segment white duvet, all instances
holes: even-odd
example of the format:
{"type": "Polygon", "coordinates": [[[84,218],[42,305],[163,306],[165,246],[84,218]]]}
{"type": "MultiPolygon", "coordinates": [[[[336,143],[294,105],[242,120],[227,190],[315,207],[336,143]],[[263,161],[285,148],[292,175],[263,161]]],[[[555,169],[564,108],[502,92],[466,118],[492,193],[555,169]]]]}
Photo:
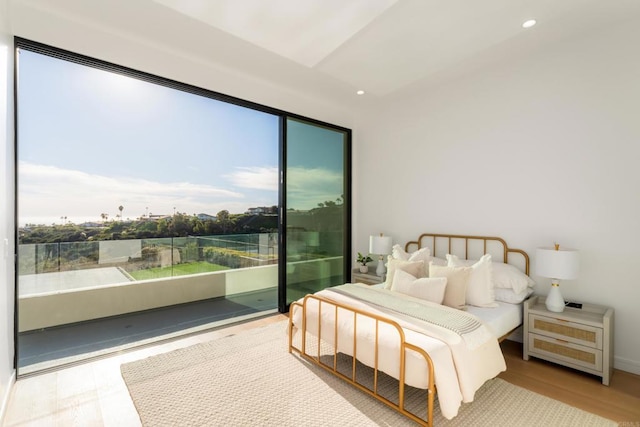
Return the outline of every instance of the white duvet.
{"type": "MultiPolygon", "coordinates": [[[[483,331],[479,331],[484,340],[470,345],[456,333],[449,330],[420,320],[410,319],[403,315],[391,315],[386,310],[377,308],[348,296],[327,290],[323,290],[315,294],[331,300],[394,320],[403,328],[406,341],[425,350],[433,360],[438,399],[442,415],[449,420],[456,416],[462,402],[472,402],[476,392],[485,381],[494,377],[507,368],[496,337],[483,325],[483,331]]],[[[379,323],[379,354],[378,365],[379,369],[395,378],[399,378],[399,339],[394,327],[384,323],[379,323]]],[[[374,367],[375,321],[364,316],[357,316],[357,359],[368,366],[374,367]]],[[[423,357],[409,349],[406,361],[406,384],[420,388],[427,388],[428,380],[428,369],[423,357]]],[[[353,356],[353,313],[338,308],[338,352],[353,356]]],[[[334,346],[334,331],[335,307],[322,303],[322,319],[321,334],[323,340],[334,346]]],[[[307,304],[307,332],[318,336],[318,300],[309,300],[307,304]]],[[[292,306],[293,321],[296,333],[302,322],[302,310],[296,306],[292,306]]]]}

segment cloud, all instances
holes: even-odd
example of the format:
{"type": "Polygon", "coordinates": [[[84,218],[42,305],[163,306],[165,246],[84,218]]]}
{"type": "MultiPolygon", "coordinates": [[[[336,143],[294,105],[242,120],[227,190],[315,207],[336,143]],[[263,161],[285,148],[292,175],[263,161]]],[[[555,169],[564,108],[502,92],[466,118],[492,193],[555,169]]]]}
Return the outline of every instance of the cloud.
{"type": "MultiPolygon", "coordinates": [[[[151,213],[164,214],[172,214],[175,206],[179,212],[196,213],[225,209],[231,210],[229,206],[240,206],[239,202],[245,198],[244,194],[211,186],[186,182],[164,183],[127,177],[115,178],[51,166],[19,162],[19,215],[21,224],[25,222],[22,218],[50,217],[57,218],[64,215],[71,219],[75,217],[89,217],[99,219],[101,213],[107,213],[112,217],[119,213],[118,206],[124,206],[123,217],[137,218],[147,212],[147,206],[151,213]]],[[[242,206],[246,205],[248,201],[243,201],[242,206]]]]}
{"type": "MultiPolygon", "coordinates": [[[[287,198],[289,207],[305,210],[313,208],[326,201],[334,201],[344,193],[343,186],[343,177],[341,173],[320,168],[310,169],[298,167],[292,167],[287,170],[287,198]]],[[[272,167],[242,167],[233,173],[224,176],[234,185],[241,188],[278,191],[278,168],[272,167]]]]}
{"type": "Polygon", "coordinates": [[[289,168],[287,175],[287,193],[288,207],[291,208],[305,210],[317,207],[319,203],[327,201],[334,201],[344,193],[343,180],[343,175],[342,173],[319,168],[313,169],[297,168],[289,168]]]}
{"type": "MultiPolygon", "coordinates": [[[[249,201],[243,193],[207,185],[184,182],[164,183],[128,177],[111,177],[21,161],[19,165],[19,224],[27,223],[50,224],[54,222],[59,223],[62,216],[73,222],[100,221],[102,213],[107,213],[111,219],[119,214],[118,206],[123,205],[123,218],[138,218],[148,213],[169,215],[175,211],[189,214],[208,213],[213,215],[224,209],[234,213],[244,212],[251,206],[271,206],[277,203],[269,193],[259,193],[252,195],[249,201]]],[[[289,207],[302,210],[311,209],[326,201],[334,201],[344,193],[342,173],[321,169],[289,168],[287,198],[289,207]]],[[[235,187],[247,189],[273,192],[278,190],[278,169],[265,167],[247,167],[225,176],[235,187]]]]}
{"type": "Polygon", "coordinates": [[[261,190],[278,191],[278,168],[274,167],[239,167],[238,170],[230,174],[223,176],[226,178],[234,185],[238,187],[261,190]]]}

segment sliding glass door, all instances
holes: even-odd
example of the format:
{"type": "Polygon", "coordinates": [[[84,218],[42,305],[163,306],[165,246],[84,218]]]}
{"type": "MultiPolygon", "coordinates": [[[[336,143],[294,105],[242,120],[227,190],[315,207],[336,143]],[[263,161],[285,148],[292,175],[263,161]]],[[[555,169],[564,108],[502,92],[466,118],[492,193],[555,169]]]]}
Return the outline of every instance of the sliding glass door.
{"type": "Polygon", "coordinates": [[[316,291],[348,281],[350,242],[350,182],[349,178],[350,152],[350,130],[325,126],[304,120],[287,118],[285,122],[285,140],[283,176],[284,188],[282,192],[284,211],[282,215],[283,247],[279,300],[280,311],[285,311],[291,302],[316,291]]]}
{"type": "Polygon", "coordinates": [[[350,130],[289,113],[16,37],[16,110],[18,278],[16,287],[18,376],[123,349],[195,328],[201,329],[275,310],[286,311],[290,302],[311,292],[348,281],[350,242],[350,130]]]}

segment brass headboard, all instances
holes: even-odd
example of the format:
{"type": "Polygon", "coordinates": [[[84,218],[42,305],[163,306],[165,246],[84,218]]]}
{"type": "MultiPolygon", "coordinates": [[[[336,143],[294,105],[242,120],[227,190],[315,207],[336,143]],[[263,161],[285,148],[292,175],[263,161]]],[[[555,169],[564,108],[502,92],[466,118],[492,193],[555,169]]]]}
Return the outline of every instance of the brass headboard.
{"type": "Polygon", "coordinates": [[[502,238],[496,237],[439,234],[430,233],[424,233],[419,236],[417,240],[405,243],[405,251],[411,251],[413,246],[417,246],[416,250],[425,247],[429,247],[432,255],[444,258],[445,254],[452,253],[464,259],[476,259],[485,254],[491,253],[493,260],[516,265],[529,275],[529,257],[527,253],[520,249],[515,249],[509,248],[507,244],[502,238]],[[508,256],[512,254],[518,254],[520,259],[519,261],[508,256]]]}

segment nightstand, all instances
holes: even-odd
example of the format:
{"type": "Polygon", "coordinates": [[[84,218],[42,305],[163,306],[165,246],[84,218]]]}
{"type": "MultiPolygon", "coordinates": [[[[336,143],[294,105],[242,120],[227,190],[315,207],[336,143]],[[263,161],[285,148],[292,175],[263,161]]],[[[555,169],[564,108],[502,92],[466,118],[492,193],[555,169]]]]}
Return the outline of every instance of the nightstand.
{"type": "Polygon", "coordinates": [[[384,275],[383,277],[378,276],[374,273],[368,272],[370,273],[362,273],[357,269],[352,269],[352,283],[362,283],[368,285],[372,285],[382,283],[385,281],[384,275]]]}
{"type": "Polygon", "coordinates": [[[543,299],[537,296],[533,296],[524,302],[524,323],[523,356],[524,360],[528,360],[530,356],[542,359],[596,375],[602,377],[603,385],[609,385],[613,367],[613,332],[614,310],[608,307],[584,303],[581,309],[566,307],[562,313],[558,313],[547,310],[543,299]]]}

